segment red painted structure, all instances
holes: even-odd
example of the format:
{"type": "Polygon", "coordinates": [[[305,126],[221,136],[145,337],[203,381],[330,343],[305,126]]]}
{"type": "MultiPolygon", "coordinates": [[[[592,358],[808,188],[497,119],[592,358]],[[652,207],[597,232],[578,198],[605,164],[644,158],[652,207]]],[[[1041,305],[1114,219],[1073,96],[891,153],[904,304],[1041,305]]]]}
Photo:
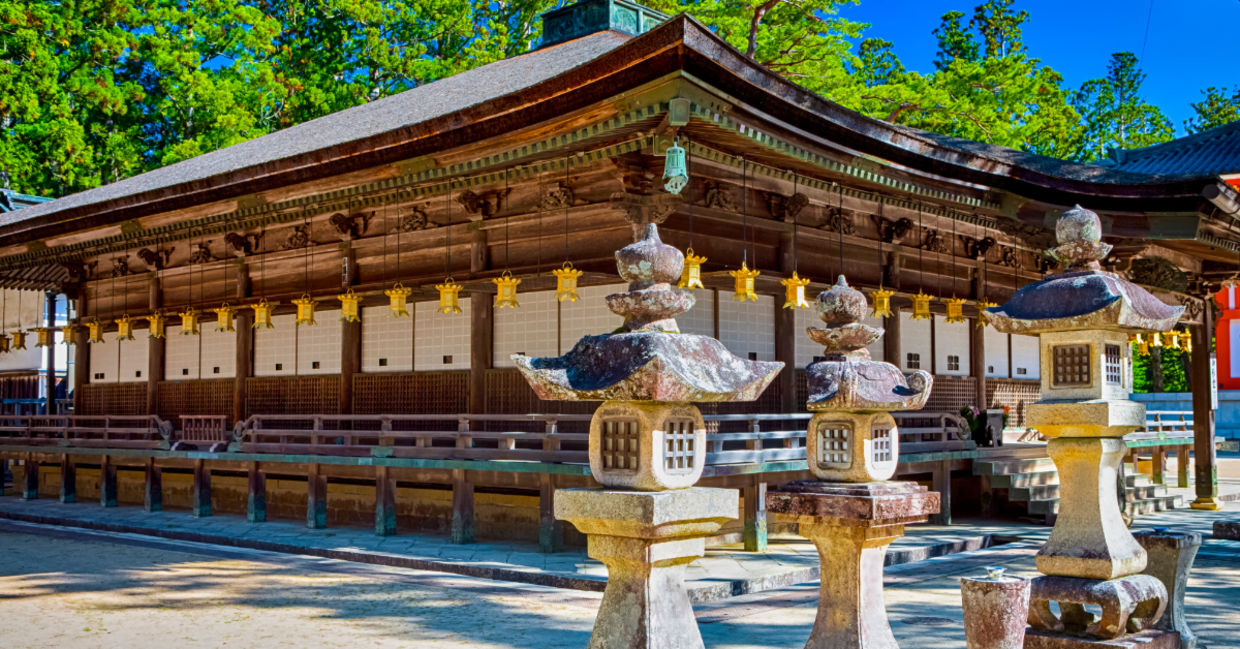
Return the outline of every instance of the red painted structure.
{"type": "Polygon", "coordinates": [[[1216,301],[1222,310],[1222,314],[1217,323],[1215,332],[1217,349],[1217,375],[1219,390],[1240,390],[1240,283],[1228,282],[1215,296],[1216,301]]]}

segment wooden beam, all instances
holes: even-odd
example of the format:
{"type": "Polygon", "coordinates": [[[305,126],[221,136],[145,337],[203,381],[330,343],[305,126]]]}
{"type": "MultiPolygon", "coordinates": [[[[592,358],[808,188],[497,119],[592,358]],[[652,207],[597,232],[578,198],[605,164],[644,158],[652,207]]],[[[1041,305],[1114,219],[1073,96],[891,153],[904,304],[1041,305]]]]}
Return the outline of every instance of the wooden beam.
{"type": "MultiPolygon", "coordinates": [[[[242,308],[236,313],[235,326],[235,371],[231,417],[234,423],[242,421],[247,416],[247,390],[248,380],[253,374],[254,359],[253,355],[254,347],[253,314],[249,308],[242,308]]],[[[236,298],[242,303],[251,296],[251,281],[248,264],[243,260],[238,260],[236,271],[236,298]]]]}
{"type": "Polygon", "coordinates": [[[744,549],[749,552],[766,552],[768,545],[767,508],[766,506],[767,484],[760,475],[755,475],[751,484],[742,489],[742,495],[744,511],[743,532],[743,539],[744,549]]]}
{"type": "Polygon", "coordinates": [[[563,531],[562,522],[557,519],[554,514],[554,506],[556,483],[554,474],[539,474],[539,539],[540,551],[547,553],[554,553],[560,551],[563,546],[563,531]]]}
{"type": "Polygon", "coordinates": [[[475,539],[474,521],[475,517],[475,487],[468,470],[454,469],[452,473],[452,503],[451,542],[457,544],[466,544],[473,543],[475,539]]]}
{"type": "Polygon", "coordinates": [[[1195,486],[1196,499],[1189,506],[1194,509],[1216,511],[1223,507],[1217,500],[1218,494],[1214,414],[1210,387],[1212,383],[1211,368],[1212,350],[1212,335],[1214,331],[1213,311],[1208,304],[1204,310],[1202,325],[1190,327],[1194,352],[1191,358],[1191,370],[1193,377],[1193,385],[1198,387],[1192,393],[1193,421],[1194,426],[1195,486]]]}
{"type": "Polygon", "coordinates": [[[258,461],[249,462],[248,472],[247,509],[246,517],[248,522],[265,522],[267,518],[267,511],[266,502],[267,496],[266,477],[258,461]]]}
{"type": "Polygon", "coordinates": [[[162,510],[162,470],[156,463],[154,458],[146,458],[144,469],[144,511],[153,512],[162,510]]]}
{"type": "Polygon", "coordinates": [[[100,505],[106,508],[117,507],[117,467],[110,455],[102,455],[100,463],[100,505]]]}
{"type": "Polygon", "coordinates": [[[395,497],[396,483],[392,476],[391,468],[387,466],[377,466],[375,470],[376,487],[375,508],[375,534],[381,536],[395,535],[397,530],[396,519],[396,501],[395,497]]]}
{"type": "Polygon", "coordinates": [[[930,514],[930,522],[941,525],[950,525],[952,521],[951,510],[951,460],[937,462],[933,470],[931,490],[940,493],[940,508],[938,514],[930,514]]]}
{"type": "Polygon", "coordinates": [[[21,496],[22,500],[30,500],[37,499],[39,494],[39,465],[34,453],[26,453],[24,457],[23,465],[23,485],[21,496]]]}
{"type": "MultiPolygon", "coordinates": [[[[147,389],[147,413],[159,413],[158,392],[159,384],[165,379],[166,353],[166,337],[157,338],[148,336],[148,366],[146,371],[147,389]]],[[[149,274],[148,299],[148,308],[153,312],[163,307],[163,293],[159,275],[153,272],[149,274]]]]}
{"type": "Polygon", "coordinates": [[[326,527],[327,507],[327,477],[322,473],[320,464],[312,463],[308,465],[307,482],[308,487],[307,500],[306,527],[313,529],[321,529],[326,527]]]}
{"type": "Polygon", "coordinates": [[[59,500],[63,503],[72,503],[76,502],[76,466],[71,455],[66,454],[61,457],[60,476],[61,483],[60,485],[59,500]]]}
{"type": "MultiPolygon", "coordinates": [[[[980,317],[968,321],[970,341],[970,372],[975,380],[975,401],[980,409],[986,409],[990,406],[987,387],[987,364],[985,342],[985,328],[980,326],[980,317]]],[[[980,300],[985,300],[984,292],[985,288],[980,270],[976,268],[972,270],[973,279],[972,295],[980,300]]],[[[1002,431],[996,431],[997,438],[995,444],[1002,444],[1002,431]]]]}
{"type": "Polygon", "coordinates": [[[204,459],[194,459],[193,464],[193,479],[191,493],[191,512],[194,517],[206,517],[212,515],[211,490],[211,477],[210,470],[204,459]]]}
{"type": "MultiPolygon", "coordinates": [[[[45,358],[44,363],[46,368],[45,379],[45,413],[49,415],[56,415],[56,372],[55,355],[56,346],[52,335],[53,343],[45,348],[45,358]]],[[[53,291],[46,291],[45,296],[45,326],[53,329],[56,325],[56,305],[57,293],[53,291]]],[[[4,473],[0,472],[0,482],[4,473]]]]}
{"type": "MultiPolygon", "coordinates": [[[[798,410],[797,401],[795,343],[797,339],[796,324],[796,310],[783,308],[783,296],[777,293],[773,302],[774,311],[775,360],[783,362],[784,366],[777,379],[780,401],[780,407],[783,412],[794,412],[798,410]]],[[[793,238],[791,232],[786,232],[781,235],[780,252],[780,270],[786,277],[795,271],[796,263],[793,238]]]]}
{"type": "Polygon", "coordinates": [[[87,303],[84,289],[81,289],[76,299],[75,314],[79,326],[75,329],[73,354],[74,360],[73,388],[74,394],[74,414],[81,414],[84,395],[84,387],[89,383],[90,371],[88,333],[82,323],[87,303]]]}
{"type": "MultiPolygon", "coordinates": [[[[360,321],[352,322],[341,320],[341,371],[339,401],[338,405],[340,414],[349,414],[353,412],[353,391],[355,375],[361,371],[362,326],[360,321]]],[[[342,249],[341,293],[348,290],[357,282],[358,269],[355,250],[346,244],[342,249]]]]}

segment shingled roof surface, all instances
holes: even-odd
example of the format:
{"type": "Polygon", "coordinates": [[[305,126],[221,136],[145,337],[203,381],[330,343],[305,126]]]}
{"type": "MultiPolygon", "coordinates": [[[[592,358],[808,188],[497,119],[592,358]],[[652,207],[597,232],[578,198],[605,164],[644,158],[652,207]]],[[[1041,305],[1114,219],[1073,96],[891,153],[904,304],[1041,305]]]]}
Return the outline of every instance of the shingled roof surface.
{"type": "Polygon", "coordinates": [[[1117,161],[1110,168],[1125,172],[1166,176],[1182,176],[1191,177],[1214,176],[1222,174],[1240,173],[1240,121],[1167,142],[1139,149],[1119,152],[1117,161]]]}
{"type": "Polygon", "coordinates": [[[393,131],[439,117],[519,91],[573,69],[625,43],[630,37],[617,32],[605,31],[489,64],[391,96],[334,113],[257,138],[103,186],[74,194],[46,203],[0,215],[0,226],[85,206],[210,178],[217,175],[327,149],[342,144],[393,131]]]}

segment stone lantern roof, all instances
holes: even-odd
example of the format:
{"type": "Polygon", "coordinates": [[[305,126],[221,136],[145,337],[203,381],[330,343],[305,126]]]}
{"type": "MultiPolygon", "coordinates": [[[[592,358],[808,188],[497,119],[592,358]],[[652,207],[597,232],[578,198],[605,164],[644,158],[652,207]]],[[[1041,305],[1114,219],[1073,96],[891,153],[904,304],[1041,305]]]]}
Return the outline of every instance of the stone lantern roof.
{"type": "Polygon", "coordinates": [[[1058,245],[1046,253],[1064,267],[1061,273],[1048,275],[1045,280],[1020,288],[1006,304],[988,309],[989,318],[997,330],[1005,333],[1034,334],[1091,330],[1104,330],[1137,333],[1147,331],[1167,331],[1174,327],[1185,307],[1167,305],[1144,289],[1113,273],[1101,270],[1099,262],[1110,253],[1111,245],[1101,242],[1101,223],[1097,214],[1078,205],[1062,214],[1056,225],[1058,245]]]}
{"type": "Polygon", "coordinates": [[[680,333],[674,317],[694,306],[693,296],[674,287],[680,276],[684,261],[682,252],[661,242],[656,225],[648,224],[644,238],[616,252],[618,273],[629,282],[629,291],[607,296],[608,307],[626,322],[616,333],[583,337],[565,356],[538,359],[514,353],[512,360],[539,397],[550,400],[604,400],[690,402],[752,401],[757,398],[783,367],[783,362],[750,361],[733,356],[720,341],[708,336],[680,333]]]}

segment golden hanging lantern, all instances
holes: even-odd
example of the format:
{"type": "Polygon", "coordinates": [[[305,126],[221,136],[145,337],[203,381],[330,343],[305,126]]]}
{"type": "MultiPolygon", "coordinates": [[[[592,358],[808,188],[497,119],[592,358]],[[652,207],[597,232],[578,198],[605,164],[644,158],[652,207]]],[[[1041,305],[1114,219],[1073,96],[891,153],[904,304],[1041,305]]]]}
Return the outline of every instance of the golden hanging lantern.
{"type": "Polygon", "coordinates": [[[1136,345],[1138,353],[1145,355],[1148,355],[1150,351],[1150,343],[1143,334],[1139,333],[1130,337],[1130,343],[1136,345]]]}
{"type": "Polygon", "coordinates": [[[296,307],[296,317],[295,324],[300,325],[313,326],[317,325],[315,318],[315,309],[318,302],[310,297],[308,293],[304,293],[301,297],[293,300],[292,302],[296,307]]]}
{"type": "Polygon", "coordinates": [[[199,321],[200,313],[192,307],[188,307],[185,311],[179,313],[181,320],[181,335],[199,335],[199,321]]]}
{"type": "MultiPolygon", "coordinates": [[[[517,286],[521,283],[521,279],[513,277],[509,270],[505,270],[501,276],[492,280],[498,286],[498,291],[494,303],[495,308],[517,308],[520,306],[517,299],[516,290],[517,286]]],[[[441,290],[441,310],[442,308],[442,292],[441,290]]]]}
{"type": "Polygon", "coordinates": [[[435,285],[435,287],[439,293],[439,306],[436,313],[447,314],[460,314],[462,311],[459,305],[459,293],[463,287],[462,285],[455,283],[454,279],[450,276],[445,279],[444,283],[435,285]]]}
{"type": "Polygon", "coordinates": [[[134,340],[133,331],[133,321],[128,315],[124,315],[115,321],[117,325],[117,340],[134,340]]]}
{"type": "Polygon", "coordinates": [[[791,277],[781,280],[781,285],[785,286],[785,302],[782,308],[809,308],[809,304],[806,298],[805,293],[806,286],[810,283],[811,279],[799,277],[795,270],[791,277]]]}
{"type": "Polygon", "coordinates": [[[70,323],[60,327],[62,334],[63,340],[66,345],[75,345],[76,343],[75,337],[78,326],[70,323]]]}
{"type": "Polygon", "coordinates": [[[1183,343],[1182,350],[1187,354],[1191,354],[1193,350],[1192,339],[1191,332],[1184,332],[1182,337],[1183,343]]]}
{"type": "Polygon", "coordinates": [[[53,333],[54,329],[49,327],[39,327],[32,330],[36,332],[36,347],[50,347],[53,343],[53,333]]]}
{"type": "Polygon", "coordinates": [[[999,304],[989,301],[983,300],[978,303],[978,313],[977,326],[982,327],[988,326],[990,323],[990,318],[988,310],[997,306],[999,304]]]}
{"type": "Polygon", "coordinates": [[[0,353],[8,353],[10,350],[10,340],[8,336],[0,333],[0,353]]]}
{"type": "Polygon", "coordinates": [[[964,322],[965,318],[963,314],[963,307],[966,300],[962,298],[953,298],[946,300],[946,316],[945,321],[948,323],[957,323],[964,322]]]}
{"type": "Polygon", "coordinates": [[[234,317],[237,308],[226,304],[222,304],[220,307],[210,310],[216,314],[216,324],[215,331],[220,332],[235,332],[234,317]]]}
{"type": "Polygon", "coordinates": [[[571,262],[565,261],[562,267],[551,271],[557,280],[556,297],[558,301],[562,302],[566,300],[574,302],[578,300],[579,296],[577,291],[578,287],[578,279],[582,276],[583,272],[574,268],[571,262]]]}
{"type": "Polygon", "coordinates": [[[1164,334],[1164,343],[1166,347],[1177,350],[1181,348],[1180,335],[1180,331],[1173,330],[1164,334]]]}
{"type": "Polygon", "coordinates": [[[97,320],[92,320],[87,322],[88,332],[88,343],[103,343],[105,342],[102,335],[103,331],[103,323],[97,320]]]}
{"type": "Polygon", "coordinates": [[[165,336],[166,323],[167,319],[161,312],[155,312],[150,315],[145,317],[149,324],[149,337],[156,339],[163,339],[165,336]]]}
{"type": "Polygon", "coordinates": [[[412,292],[411,288],[405,287],[402,283],[397,282],[392,289],[385,291],[385,295],[389,297],[389,303],[390,313],[392,317],[408,317],[409,313],[407,309],[407,301],[412,292]]]}
{"type": "Polygon", "coordinates": [[[272,312],[276,303],[270,303],[265,298],[250,307],[254,310],[254,321],[251,328],[264,328],[269,329],[274,327],[272,320],[272,312]]]}
{"type": "Polygon", "coordinates": [[[700,289],[704,288],[701,277],[701,265],[708,259],[704,256],[696,255],[691,247],[685,251],[685,259],[681,277],[678,284],[678,288],[685,289],[700,289]]]}
{"type": "Polygon", "coordinates": [[[877,318],[883,318],[892,317],[891,303],[892,291],[881,288],[870,293],[873,303],[873,307],[871,312],[871,316],[877,318]]]}
{"type": "Polygon", "coordinates": [[[345,293],[337,296],[337,298],[341,303],[341,320],[347,322],[360,322],[360,298],[350,287],[345,293]]]}
{"type": "Polygon", "coordinates": [[[913,305],[912,320],[932,319],[932,315],[930,311],[930,303],[933,297],[920,291],[913,298],[913,305]]]}
{"type": "Polygon", "coordinates": [[[747,267],[747,263],[743,262],[741,268],[735,271],[729,271],[729,273],[734,279],[734,293],[732,299],[734,301],[757,301],[757,297],[754,285],[754,278],[760,275],[760,271],[755,269],[752,270],[747,267]]]}
{"type": "Polygon", "coordinates": [[[12,332],[12,349],[17,350],[27,350],[26,343],[27,332],[23,330],[17,330],[12,332]]]}
{"type": "Polygon", "coordinates": [[[1150,346],[1154,348],[1162,348],[1164,345],[1162,334],[1158,332],[1152,334],[1150,341],[1150,346]]]}

